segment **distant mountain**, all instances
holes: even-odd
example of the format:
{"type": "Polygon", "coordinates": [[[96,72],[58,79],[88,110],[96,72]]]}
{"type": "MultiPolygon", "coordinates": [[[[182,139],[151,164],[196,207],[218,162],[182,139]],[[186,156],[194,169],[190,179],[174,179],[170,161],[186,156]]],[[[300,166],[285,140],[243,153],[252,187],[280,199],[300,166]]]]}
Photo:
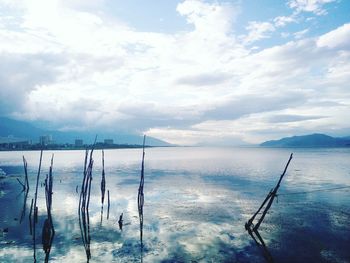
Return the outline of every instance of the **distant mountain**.
{"type": "MultiPolygon", "coordinates": [[[[82,139],[84,142],[84,144],[92,144],[97,133],[98,137],[97,142],[102,142],[106,139],[113,139],[115,144],[136,144],[141,145],[143,141],[143,137],[139,135],[129,134],[123,134],[107,132],[79,131],[69,131],[65,132],[52,130],[47,130],[40,128],[38,128],[31,124],[27,122],[19,121],[3,117],[0,117],[0,137],[5,137],[10,136],[28,139],[34,142],[39,142],[39,137],[45,135],[52,135],[54,142],[59,143],[69,143],[73,144],[76,139],[82,139]]],[[[171,146],[171,144],[153,137],[148,136],[146,142],[147,145],[154,146],[171,146]]]]}
{"type": "Polygon", "coordinates": [[[350,147],[350,137],[346,137],[340,138],[333,137],[323,134],[310,134],[312,135],[296,136],[283,138],[279,140],[273,140],[264,142],[260,144],[260,146],[269,147],[350,147]]]}
{"type": "Polygon", "coordinates": [[[45,130],[35,127],[29,123],[2,117],[0,117],[0,136],[4,137],[11,136],[35,140],[37,141],[39,138],[39,136],[43,135],[47,132],[45,130]]]}

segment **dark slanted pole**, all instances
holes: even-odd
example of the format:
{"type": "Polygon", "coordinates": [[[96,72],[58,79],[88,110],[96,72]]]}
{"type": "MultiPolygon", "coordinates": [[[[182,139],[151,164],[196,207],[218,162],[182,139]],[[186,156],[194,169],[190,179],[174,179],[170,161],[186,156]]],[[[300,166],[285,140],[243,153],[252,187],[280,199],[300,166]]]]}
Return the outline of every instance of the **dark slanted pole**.
{"type": "Polygon", "coordinates": [[[33,211],[33,205],[34,199],[31,200],[30,212],[29,210],[29,214],[28,218],[29,216],[29,221],[30,235],[33,235],[33,229],[32,231],[33,225],[32,215],[33,211]]]}
{"type": "Polygon", "coordinates": [[[286,173],[288,167],[293,157],[293,154],[291,154],[285,167],[283,172],[280,177],[275,187],[272,189],[270,191],[258,209],[250,219],[246,222],[245,227],[249,234],[258,245],[262,247],[264,254],[265,257],[268,262],[273,262],[272,256],[271,255],[268,250],[264,241],[258,230],[266,215],[271,207],[274,200],[277,195],[280,185],[286,173]],[[254,226],[253,222],[263,208],[265,208],[264,209],[261,216],[256,224],[254,226]]]}
{"type": "Polygon", "coordinates": [[[78,213],[79,217],[79,224],[83,243],[87,258],[87,263],[91,259],[90,242],[91,242],[90,229],[89,207],[91,190],[92,174],[93,162],[93,153],[97,138],[97,135],[96,135],[94,143],[91,150],[89,155],[89,149],[86,149],[85,156],[83,176],[79,201],[78,213]]]}
{"type": "Polygon", "coordinates": [[[101,223],[102,225],[103,215],[103,211],[105,195],[106,187],[105,173],[104,164],[104,150],[102,150],[102,169],[101,186],[101,223]]]}
{"type": "Polygon", "coordinates": [[[139,187],[138,192],[138,207],[140,226],[140,240],[141,258],[141,262],[142,262],[143,255],[142,257],[143,248],[143,214],[144,198],[144,194],[143,190],[144,186],[144,168],[145,148],[145,141],[146,137],[144,134],[143,140],[142,157],[141,170],[141,174],[139,187]]]}
{"type": "Polygon", "coordinates": [[[108,189],[107,192],[108,201],[107,212],[107,220],[109,220],[109,216],[110,206],[110,193],[108,189]]]}
{"type": "Polygon", "coordinates": [[[122,232],[123,224],[123,212],[120,216],[118,222],[119,228],[122,232]]]}
{"type": "Polygon", "coordinates": [[[25,183],[24,185],[18,178],[16,178],[19,183],[22,187],[22,191],[23,193],[26,189],[25,183]]]}
{"type": "Polygon", "coordinates": [[[27,191],[28,194],[29,188],[28,174],[27,171],[27,163],[25,157],[23,156],[24,173],[25,175],[24,183],[23,183],[17,178],[16,178],[19,183],[22,187],[22,192],[27,191]]]}
{"type": "Polygon", "coordinates": [[[102,205],[104,204],[105,194],[106,181],[105,178],[105,168],[104,170],[105,165],[103,164],[105,164],[104,159],[104,150],[102,150],[102,169],[101,186],[101,201],[102,205]]]}
{"type": "Polygon", "coordinates": [[[86,148],[85,155],[84,166],[83,175],[83,179],[81,187],[78,210],[79,220],[79,224],[84,248],[86,252],[87,257],[87,261],[89,261],[90,257],[90,256],[87,250],[87,246],[85,237],[86,235],[86,227],[85,229],[86,221],[85,201],[86,197],[84,196],[86,195],[85,186],[87,183],[87,170],[88,156],[89,152],[86,148]]]}
{"type": "Polygon", "coordinates": [[[29,182],[27,168],[27,162],[24,156],[23,157],[23,161],[25,176],[25,180],[26,190],[29,191],[29,182]]]}
{"type": "Polygon", "coordinates": [[[49,168],[49,173],[46,177],[45,182],[45,194],[46,204],[47,214],[47,218],[44,223],[42,233],[42,239],[43,249],[45,253],[45,263],[49,262],[49,256],[51,249],[55,233],[54,227],[53,224],[51,211],[52,209],[52,198],[53,190],[52,192],[53,184],[53,179],[52,175],[53,167],[53,161],[54,155],[52,155],[50,169],[49,168]]]}
{"type": "Polygon", "coordinates": [[[277,195],[277,192],[280,186],[282,180],[285,175],[286,172],[291,160],[292,160],[293,154],[291,154],[289,159],[282,174],[281,175],[279,180],[277,184],[271,193],[269,202],[268,203],[263,213],[258,222],[253,228],[257,230],[264,219],[274,200],[277,195]]]}
{"type": "Polygon", "coordinates": [[[29,192],[28,187],[25,191],[24,196],[23,205],[20,218],[20,224],[22,223],[26,213],[26,207],[28,195],[29,192]]]}
{"type": "Polygon", "coordinates": [[[34,199],[33,209],[34,213],[33,224],[32,222],[33,230],[33,248],[34,252],[33,256],[34,258],[34,262],[36,262],[36,225],[38,221],[38,211],[37,202],[38,192],[38,188],[40,177],[41,168],[43,151],[42,149],[40,153],[40,158],[38,170],[36,181],[36,189],[34,199]]]}

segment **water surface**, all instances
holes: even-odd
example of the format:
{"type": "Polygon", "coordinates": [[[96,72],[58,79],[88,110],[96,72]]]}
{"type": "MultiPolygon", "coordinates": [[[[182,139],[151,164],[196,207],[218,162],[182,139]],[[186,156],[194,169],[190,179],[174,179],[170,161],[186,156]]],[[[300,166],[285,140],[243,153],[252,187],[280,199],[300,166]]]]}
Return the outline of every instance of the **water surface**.
{"type": "MultiPolygon", "coordinates": [[[[276,183],[292,151],[295,155],[280,188],[278,197],[266,217],[259,230],[275,262],[350,262],[350,252],[348,248],[350,243],[350,187],[350,172],[350,149],[276,149],[254,148],[152,148],[146,149],[145,167],[143,249],[141,254],[137,198],[140,175],[142,149],[105,150],[106,189],[110,191],[110,213],[107,221],[107,208],[105,203],[101,224],[101,151],[94,151],[93,178],[89,213],[91,241],[91,262],[141,262],[187,262],[265,262],[262,250],[245,231],[244,224],[257,209],[266,195],[276,183]],[[119,230],[118,219],[123,212],[123,229],[119,230]]],[[[33,262],[33,242],[29,232],[28,214],[31,200],[34,195],[36,175],[40,153],[35,151],[21,152],[0,152],[0,165],[2,177],[0,181],[0,262],[33,262]],[[30,189],[27,200],[16,178],[24,181],[22,155],[26,156],[29,171],[30,189]],[[21,222],[23,208],[26,213],[21,222]]],[[[51,155],[54,152],[52,217],[56,232],[50,255],[50,262],[87,262],[79,226],[78,213],[79,194],[75,186],[80,186],[83,178],[84,151],[45,151],[40,182],[48,172],[51,155]]],[[[44,190],[40,183],[38,200],[39,220],[37,227],[37,244],[36,254],[38,262],[42,262],[45,256],[41,244],[41,231],[46,212],[44,190]]]]}

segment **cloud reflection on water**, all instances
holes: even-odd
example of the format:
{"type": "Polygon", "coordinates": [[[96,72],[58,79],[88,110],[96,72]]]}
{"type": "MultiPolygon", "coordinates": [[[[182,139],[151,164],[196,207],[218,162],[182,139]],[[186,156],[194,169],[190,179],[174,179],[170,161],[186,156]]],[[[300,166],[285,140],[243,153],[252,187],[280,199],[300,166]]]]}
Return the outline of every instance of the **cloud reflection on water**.
{"type": "MultiPolygon", "coordinates": [[[[145,194],[144,219],[144,262],[170,262],[175,259],[180,262],[188,262],[192,260],[200,262],[233,262],[264,262],[261,252],[244,230],[244,225],[278,176],[285,159],[284,152],[262,151],[266,156],[254,161],[242,161],[242,156],[235,158],[236,152],[227,157],[228,150],[224,149],[222,155],[216,156],[207,165],[208,153],[204,154],[204,159],[197,157],[190,159],[198,150],[185,149],[191,153],[180,158],[178,151],[183,153],[183,149],[172,149],[176,152],[173,160],[169,154],[169,149],[147,149],[147,155],[144,190],[145,194]],[[214,167],[206,169],[209,165],[215,164],[215,158],[219,159],[214,167]],[[173,165],[181,158],[179,169],[173,165]],[[232,157],[232,162],[225,164],[222,159],[229,161],[232,157]],[[157,159],[162,154],[169,157],[157,159]]],[[[317,193],[300,196],[281,196],[273,206],[260,231],[263,235],[266,243],[274,257],[279,261],[290,262],[310,259],[312,263],[331,258],[335,262],[348,259],[350,256],[344,245],[349,243],[350,230],[347,224],[349,196],[347,192],[340,191],[336,193],[317,193]],[[329,236],[332,240],[332,245],[326,242],[329,236]]],[[[99,185],[100,181],[101,167],[96,163],[93,174],[90,205],[91,245],[92,262],[139,262],[140,256],[137,196],[140,151],[106,151],[106,189],[110,189],[110,218],[100,225],[101,194],[99,185]],[[118,219],[122,212],[124,221],[123,231],[119,230],[118,219]],[[127,163],[123,157],[126,152],[131,155],[127,157],[127,163]]],[[[86,256],[81,241],[77,213],[79,197],[75,190],[76,185],[81,184],[83,160],[78,158],[67,167],[61,159],[71,159],[72,152],[57,152],[55,165],[52,211],[56,234],[50,256],[50,262],[85,262],[86,256]]],[[[23,205],[23,197],[15,198],[15,194],[21,190],[14,178],[0,181],[1,188],[6,194],[0,198],[1,207],[6,207],[6,211],[0,211],[1,227],[9,226],[9,234],[0,238],[0,260],[6,262],[18,262],[32,260],[31,242],[26,219],[22,225],[12,219],[19,216],[23,205]],[[10,251],[20,251],[13,256],[10,251]],[[14,240],[15,244],[5,244],[14,240]]],[[[297,158],[281,189],[281,193],[305,189],[309,178],[317,178],[320,171],[319,162],[328,162],[328,171],[336,172],[335,181],[330,178],[312,182],[319,187],[329,184],[346,181],[347,173],[343,166],[349,167],[333,158],[329,161],[327,157],[314,152],[310,153],[298,153],[309,158],[297,158]]],[[[28,153],[30,185],[33,185],[35,163],[30,162],[37,153],[28,153]]],[[[45,215],[44,188],[39,188],[39,216],[45,215]]],[[[247,150],[242,150],[248,160],[259,155],[251,148],[252,154],[247,150]]],[[[43,252],[37,251],[38,261],[44,257],[43,252]]],[[[29,201],[32,197],[32,191],[28,196],[29,201]]],[[[97,151],[95,159],[100,158],[97,151]]],[[[0,154],[0,165],[3,160],[0,154]]]]}

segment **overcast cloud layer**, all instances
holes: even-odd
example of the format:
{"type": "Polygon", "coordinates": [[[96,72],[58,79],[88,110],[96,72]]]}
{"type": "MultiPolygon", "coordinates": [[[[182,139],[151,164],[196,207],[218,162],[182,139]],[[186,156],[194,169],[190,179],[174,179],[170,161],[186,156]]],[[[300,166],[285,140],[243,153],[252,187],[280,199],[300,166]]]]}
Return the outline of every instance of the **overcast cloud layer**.
{"type": "Polygon", "coordinates": [[[325,0],[302,1],[298,0],[285,1],[286,13],[261,21],[250,20],[244,27],[245,32],[238,32],[238,26],[245,11],[240,1],[233,2],[186,0],[176,4],[177,17],[188,25],[176,31],[141,30],[111,12],[107,12],[108,1],[89,1],[85,0],[61,1],[50,0],[0,1],[0,115],[25,120],[46,121],[63,130],[86,129],[102,129],[143,133],[177,144],[226,144],[257,143],[261,141],[290,135],[322,132],[339,136],[350,135],[350,64],[350,19],[319,35],[313,28],[322,27],[317,19],[338,12],[339,1],[325,0]],[[292,31],[292,25],[302,26],[302,30],[292,31]]]}

